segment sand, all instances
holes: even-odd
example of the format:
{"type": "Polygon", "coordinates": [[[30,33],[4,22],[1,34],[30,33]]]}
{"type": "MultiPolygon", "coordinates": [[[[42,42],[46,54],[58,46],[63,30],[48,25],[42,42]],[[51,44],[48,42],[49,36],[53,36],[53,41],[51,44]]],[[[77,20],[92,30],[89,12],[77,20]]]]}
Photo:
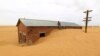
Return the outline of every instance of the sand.
{"type": "Polygon", "coordinates": [[[82,29],[68,29],[58,30],[58,29],[53,31],[47,36],[38,40],[37,42],[30,46],[22,46],[18,44],[17,28],[15,27],[8,26],[10,27],[5,26],[7,27],[0,27],[0,56],[100,56],[100,27],[89,27],[88,29],[88,33],[84,33],[84,29],[80,30],[82,29]]]}

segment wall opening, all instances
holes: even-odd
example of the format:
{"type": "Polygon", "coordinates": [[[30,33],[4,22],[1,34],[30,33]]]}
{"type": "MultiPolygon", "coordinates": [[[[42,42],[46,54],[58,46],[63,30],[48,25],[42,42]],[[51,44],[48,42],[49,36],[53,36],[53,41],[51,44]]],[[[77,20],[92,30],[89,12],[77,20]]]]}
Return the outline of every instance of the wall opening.
{"type": "Polygon", "coordinates": [[[40,32],[40,37],[45,37],[45,33],[43,31],[41,34],[40,32]]]}

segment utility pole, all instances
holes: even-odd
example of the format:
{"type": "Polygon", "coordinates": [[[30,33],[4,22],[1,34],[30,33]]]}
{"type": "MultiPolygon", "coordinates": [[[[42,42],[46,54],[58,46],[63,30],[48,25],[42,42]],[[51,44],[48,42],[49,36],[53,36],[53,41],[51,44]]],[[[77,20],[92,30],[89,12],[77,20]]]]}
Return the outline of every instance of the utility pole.
{"type": "Polygon", "coordinates": [[[88,21],[92,21],[88,18],[92,18],[93,17],[89,17],[89,12],[92,12],[94,10],[88,10],[83,12],[86,13],[86,18],[83,19],[86,19],[82,21],[85,21],[85,33],[87,33],[88,21]]]}

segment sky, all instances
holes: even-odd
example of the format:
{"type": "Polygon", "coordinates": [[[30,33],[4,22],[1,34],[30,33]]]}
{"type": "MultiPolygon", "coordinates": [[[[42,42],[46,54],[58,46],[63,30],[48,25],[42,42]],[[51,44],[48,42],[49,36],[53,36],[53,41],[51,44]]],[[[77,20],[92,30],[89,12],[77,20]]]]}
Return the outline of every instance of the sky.
{"type": "Polygon", "coordinates": [[[82,25],[86,24],[85,23],[83,20],[84,17],[85,19],[86,15],[85,13],[82,13],[87,10],[92,10],[94,11],[90,12],[89,16],[93,18],[90,19],[93,20],[89,22],[89,25],[94,26],[100,26],[100,5],[99,7],[100,3],[100,0],[0,0],[0,25],[16,25],[19,18],[34,19],[45,20],[64,21],[68,22],[72,22],[82,25]]]}

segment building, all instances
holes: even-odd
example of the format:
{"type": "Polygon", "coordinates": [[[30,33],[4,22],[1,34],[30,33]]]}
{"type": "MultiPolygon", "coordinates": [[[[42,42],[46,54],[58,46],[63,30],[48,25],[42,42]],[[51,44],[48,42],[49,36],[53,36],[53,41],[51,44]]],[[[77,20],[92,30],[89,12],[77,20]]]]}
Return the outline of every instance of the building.
{"type": "Polygon", "coordinates": [[[65,22],[55,21],[41,20],[29,19],[19,19],[17,23],[18,31],[18,39],[19,43],[23,43],[32,44],[33,43],[41,37],[44,37],[48,35],[52,30],[57,29],[68,29],[72,28],[77,29],[82,29],[82,26],[80,26],[77,24],[69,22],[65,22]]]}

